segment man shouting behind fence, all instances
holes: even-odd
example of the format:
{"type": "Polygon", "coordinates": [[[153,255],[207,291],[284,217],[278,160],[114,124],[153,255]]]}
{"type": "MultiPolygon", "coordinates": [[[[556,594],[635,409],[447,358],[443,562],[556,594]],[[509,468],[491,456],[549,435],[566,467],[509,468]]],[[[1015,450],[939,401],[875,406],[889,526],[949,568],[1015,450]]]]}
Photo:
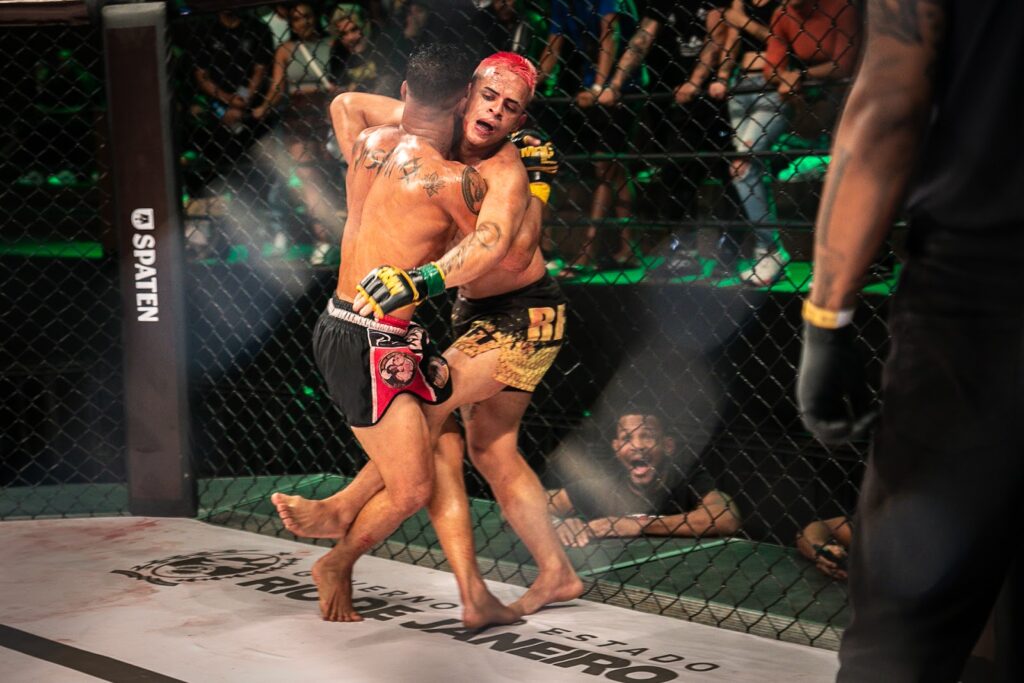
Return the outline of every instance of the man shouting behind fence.
{"type": "MultiPolygon", "coordinates": [[[[565,299],[546,271],[539,247],[541,209],[550,188],[539,178],[558,169],[551,145],[518,148],[506,142],[509,133],[523,123],[525,108],[532,96],[537,73],[525,59],[511,53],[499,53],[482,61],[473,76],[456,158],[476,166],[490,188],[474,234],[483,235],[484,215],[494,216],[501,232],[515,230],[500,265],[461,286],[452,316],[458,339],[445,354],[453,377],[454,395],[441,405],[424,407],[433,436],[438,437],[436,490],[429,507],[431,518],[461,588],[464,624],[472,627],[512,621],[549,603],[576,598],[583,589],[551,525],[543,486],[517,450],[518,427],[534,390],[560,348],[564,332],[565,299]],[[463,411],[469,455],[491,486],[506,518],[530,550],[540,569],[537,579],[524,596],[506,609],[487,590],[477,567],[462,466],[463,445],[450,414],[456,407],[472,405],[472,411],[463,411]],[[524,163],[535,180],[528,186],[524,163]]],[[[287,528],[300,536],[350,537],[355,531],[348,526],[363,504],[382,485],[379,469],[372,461],[345,490],[321,502],[276,494],[274,500],[287,528]]],[[[350,93],[340,96],[331,108],[340,144],[363,127],[392,123],[404,117],[403,104],[383,97],[350,93]]],[[[394,281],[392,268],[379,268],[363,280],[365,294],[355,301],[362,314],[384,313],[420,294],[422,276],[418,271],[394,281]]],[[[444,268],[463,263],[473,251],[483,252],[471,235],[437,262],[444,268]]],[[[447,286],[457,284],[449,274],[447,286]]]]}

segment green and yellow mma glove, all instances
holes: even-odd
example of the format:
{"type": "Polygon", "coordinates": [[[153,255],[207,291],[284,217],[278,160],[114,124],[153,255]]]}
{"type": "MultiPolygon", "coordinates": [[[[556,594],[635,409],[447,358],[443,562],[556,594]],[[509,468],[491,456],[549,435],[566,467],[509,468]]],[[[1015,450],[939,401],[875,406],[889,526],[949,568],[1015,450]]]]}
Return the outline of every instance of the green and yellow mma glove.
{"type": "Polygon", "coordinates": [[[519,150],[521,159],[527,171],[531,194],[546,204],[550,196],[551,188],[550,183],[558,171],[561,158],[560,154],[548,137],[536,129],[522,129],[510,135],[510,140],[519,150]]]}
{"type": "Polygon", "coordinates": [[[427,298],[442,293],[445,289],[445,274],[436,263],[431,263],[406,271],[398,267],[383,265],[376,268],[363,278],[357,287],[357,292],[367,299],[374,312],[375,316],[379,318],[395,310],[411,304],[418,305],[427,298]]]}

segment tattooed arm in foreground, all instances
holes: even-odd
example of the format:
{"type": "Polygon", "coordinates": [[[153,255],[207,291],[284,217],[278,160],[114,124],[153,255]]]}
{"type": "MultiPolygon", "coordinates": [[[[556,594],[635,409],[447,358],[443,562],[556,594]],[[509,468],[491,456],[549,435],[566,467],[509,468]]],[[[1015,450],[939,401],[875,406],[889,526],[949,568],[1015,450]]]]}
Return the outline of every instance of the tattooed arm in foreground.
{"type": "Polygon", "coordinates": [[[946,25],[943,0],[868,0],[866,50],[838,129],[815,228],[814,279],[810,300],[818,308],[833,312],[853,308],[863,275],[891,226],[905,193],[931,109],[934,72],[946,25]]]}
{"type": "MultiPolygon", "coordinates": [[[[497,153],[508,157],[509,163],[488,164],[487,182],[475,168],[465,166],[458,200],[462,205],[450,211],[460,232],[466,236],[437,260],[406,272],[391,266],[383,266],[372,271],[362,280],[360,294],[354,299],[353,308],[362,315],[381,315],[409,303],[419,303],[425,298],[439,294],[445,289],[466,284],[497,268],[507,254],[527,212],[531,198],[526,174],[515,148],[508,146],[497,153]],[[488,191],[488,187],[500,188],[500,192],[488,191]],[[475,219],[475,223],[465,219],[467,214],[475,219]]],[[[447,182],[440,178],[428,176],[418,181],[426,195],[433,196],[439,193],[452,198],[456,193],[445,189],[447,182]]]]}

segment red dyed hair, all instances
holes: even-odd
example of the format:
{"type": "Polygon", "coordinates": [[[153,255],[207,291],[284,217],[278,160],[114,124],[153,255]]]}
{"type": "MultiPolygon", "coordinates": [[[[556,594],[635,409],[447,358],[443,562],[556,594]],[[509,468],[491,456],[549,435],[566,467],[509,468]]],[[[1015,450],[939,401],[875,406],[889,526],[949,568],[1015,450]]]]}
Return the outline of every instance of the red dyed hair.
{"type": "Polygon", "coordinates": [[[507,70],[519,77],[528,85],[530,96],[533,96],[537,79],[537,70],[527,59],[515,53],[509,52],[497,52],[487,57],[480,62],[474,75],[489,67],[495,67],[507,70]]]}

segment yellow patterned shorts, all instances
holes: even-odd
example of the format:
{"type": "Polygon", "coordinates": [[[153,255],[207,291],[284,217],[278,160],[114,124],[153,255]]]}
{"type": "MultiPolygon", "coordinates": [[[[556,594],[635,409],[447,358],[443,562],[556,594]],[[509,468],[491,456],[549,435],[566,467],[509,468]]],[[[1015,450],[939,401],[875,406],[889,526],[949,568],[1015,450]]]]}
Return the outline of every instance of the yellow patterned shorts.
{"type": "Polygon", "coordinates": [[[458,297],[453,310],[453,328],[458,336],[452,347],[471,357],[496,349],[501,350],[494,379],[516,390],[532,392],[553,363],[563,343],[565,332],[565,300],[555,282],[546,278],[523,289],[500,296],[474,300],[458,297]],[[522,305],[543,303],[548,305],[522,305]]]}

